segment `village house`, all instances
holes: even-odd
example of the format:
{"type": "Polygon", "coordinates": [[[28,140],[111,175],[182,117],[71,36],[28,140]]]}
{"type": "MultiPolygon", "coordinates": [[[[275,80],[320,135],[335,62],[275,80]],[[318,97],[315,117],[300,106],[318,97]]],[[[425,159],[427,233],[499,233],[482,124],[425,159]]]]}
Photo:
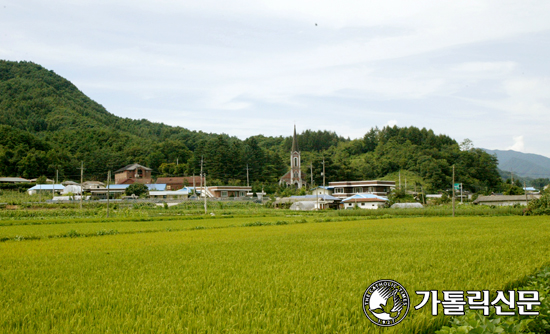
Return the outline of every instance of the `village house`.
{"type": "Polygon", "coordinates": [[[329,182],[329,187],[332,187],[332,195],[336,197],[347,198],[355,194],[369,194],[386,197],[389,194],[391,190],[395,188],[395,181],[388,181],[370,180],[365,181],[343,181],[329,182]]]}
{"type": "Polygon", "coordinates": [[[206,188],[206,196],[214,198],[246,198],[248,193],[250,193],[253,187],[241,186],[213,186],[206,188]]]}
{"type": "Polygon", "coordinates": [[[189,186],[194,187],[198,187],[204,184],[204,177],[201,184],[201,176],[189,176],[187,177],[161,177],[157,178],[156,183],[161,184],[166,184],[166,190],[178,190],[189,186]]]}
{"type": "Polygon", "coordinates": [[[312,191],[312,195],[332,195],[333,193],[334,188],[333,187],[325,186],[321,186],[314,188],[312,191]]]}
{"type": "Polygon", "coordinates": [[[153,190],[149,191],[149,198],[160,199],[187,199],[190,193],[191,193],[191,189],[186,187],[175,191],[171,190],[162,190],[164,191],[157,190],[153,190]]]}
{"type": "MultiPolygon", "coordinates": [[[[89,190],[93,197],[102,199],[107,198],[107,193],[110,193],[111,198],[115,197],[119,197],[123,195],[130,184],[111,184],[106,187],[94,188],[89,190]]],[[[148,188],[149,192],[154,191],[164,191],[167,185],[163,184],[146,184],[147,188],[148,188]]]]}
{"type": "Polygon", "coordinates": [[[88,192],[92,189],[99,189],[105,187],[105,184],[101,182],[97,181],[87,181],[82,184],[83,191],[88,192]]]}
{"type": "Polygon", "coordinates": [[[45,192],[50,193],[55,192],[53,193],[59,194],[63,191],[65,187],[61,184],[39,184],[32,187],[27,190],[28,194],[31,195],[36,194],[40,192],[45,193],[45,192]]]}
{"type": "Polygon", "coordinates": [[[352,209],[356,207],[362,209],[377,209],[385,206],[388,201],[388,199],[384,197],[372,194],[357,194],[343,200],[344,209],[352,209]]]}
{"type": "Polygon", "coordinates": [[[328,195],[324,194],[314,195],[294,196],[281,198],[275,201],[274,204],[275,207],[280,208],[288,207],[292,210],[301,211],[306,211],[328,209],[338,209],[342,199],[328,195]]]}
{"type": "Polygon", "coordinates": [[[528,201],[540,198],[540,194],[529,194],[525,195],[498,195],[484,196],[480,196],[472,203],[482,205],[507,206],[512,206],[517,204],[527,206],[528,201]]]}
{"type": "Polygon", "coordinates": [[[130,184],[137,183],[148,184],[152,183],[151,175],[152,169],[135,163],[126,166],[116,171],[115,172],[115,184],[130,184]]]}
{"type": "Polygon", "coordinates": [[[30,180],[18,177],[0,177],[0,183],[30,183],[30,180]]]}

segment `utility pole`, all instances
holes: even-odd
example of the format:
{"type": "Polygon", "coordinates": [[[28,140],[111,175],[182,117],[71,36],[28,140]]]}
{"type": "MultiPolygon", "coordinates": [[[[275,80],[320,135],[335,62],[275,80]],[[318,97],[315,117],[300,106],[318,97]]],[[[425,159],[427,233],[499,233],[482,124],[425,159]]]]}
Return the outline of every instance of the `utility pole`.
{"type": "Polygon", "coordinates": [[[421,189],[423,201],[423,204],[426,205],[426,200],[425,195],[423,190],[423,186],[421,184],[421,189]]]}
{"type": "Polygon", "coordinates": [[[313,185],[313,170],[312,163],[310,163],[310,169],[311,173],[310,171],[311,178],[311,182],[310,186],[312,189],[313,185]]]}
{"type": "Polygon", "coordinates": [[[452,186],[452,217],[455,217],[455,189],[454,185],[455,181],[455,165],[453,165],[452,186]]]}
{"type": "Polygon", "coordinates": [[[325,188],[325,160],[323,156],[323,163],[322,161],[323,167],[323,188],[325,188]]]}
{"type": "Polygon", "coordinates": [[[203,158],[201,155],[201,163],[200,178],[200,182],[201,196],[205,195],[203,193],[202,187],[203,185],[203,158]]]}
{"type": "Polygon", "coordinates": [[[461,204],[463,204],[463,185],[461,182],[461,204]]]}
{"type": "Polygon", "coordinates": [[[402,190],[401,183],[401,178],[400,169],[399,171],[399,189],[402,190]]]}
{"type": "Polygon", "coordinates": [[[204,202],[205,216],[207,213],[207,203],[206,186],[206,174],[204,174],[204,202]]]}
{"type": "Polygon", "coordinates": [[[56,184],[59,184],[58,177],[58,170],[56,167],[56,184]]]}
{"type": "Polygon", "coordinates": [[[525,185],[525,181],[523,181],[523,191],[525,194],[525,205],[526,207],[529,203],[529,199],[527,197],[527,186],[525,185]]]}
{"type": "Polygon", "coordinates": [[[80,185],[81,189],[80,204],[80,209],[82,209],[82,203],[83,193],[82,189],[83,179],[83,172],[84,168],[83,165],[83,161],[81,161],[81,167],[77,169],[80,169],[81,171],[81,181],[80,185]]]}
{"type": "Polygon", "coordinates": [[[514,183],[513,175],[513,171],[511,171],[511,185],[515,184],[514,183]]]}
{"type": "Polygon", "coordinates": [[[247,187],[249,187],[249,168],[247,163],[246,167],[247,175],[247,187]]]}
{"type": "Polygon", "coordinates": [[[195,179],[195,175],[193,172],[193,191],[195,194],[196,196],[196,184],[195,179]]]}
{"type": "Polygon", "coordinates": [[[107,186],[107,213],[106,217],[109,218],[109,210],[110,192],[110,186],[111,176],[111,172],[109,169],[108,173],[107,186]]]}
{"type": "Polygon", "coordinates": [[[52,201],[55,196],[55,192],[54,194],[55,188],[55,183],[56,185],[55,181],[55,178],[53,178],[52,183],[52,201]]]}

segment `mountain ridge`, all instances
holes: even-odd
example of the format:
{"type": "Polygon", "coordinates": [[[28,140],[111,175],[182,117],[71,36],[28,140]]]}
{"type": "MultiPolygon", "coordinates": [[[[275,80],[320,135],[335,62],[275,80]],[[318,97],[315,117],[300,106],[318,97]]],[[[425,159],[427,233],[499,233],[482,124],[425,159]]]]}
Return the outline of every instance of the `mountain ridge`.
{"type": "Polygon", "coordinates": [[[531,153],[525,153],[512,150],[497,150],[483,149],[484,151],[497,157],[499,163],[498,166],[500,170],[511,172],[522,177],[537,178],[550,178],[550,158],[542,155],[531,153]]]}

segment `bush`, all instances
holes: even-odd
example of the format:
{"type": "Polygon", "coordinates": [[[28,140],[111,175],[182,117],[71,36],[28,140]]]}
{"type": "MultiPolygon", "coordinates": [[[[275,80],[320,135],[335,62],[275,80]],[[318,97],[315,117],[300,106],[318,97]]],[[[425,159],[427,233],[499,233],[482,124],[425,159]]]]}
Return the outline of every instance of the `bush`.
{"type": "Polygon", "coordinates": [[[125,190],[125,194],[128,196],[134,195],[140,197],[143,195],[147,195],[149,190],[147,186],[143,184],[137,183],[135,183],[131,185],[125,190]]]}
{"type": "Polygon", "coordinates": [[[545,194],[540,197],[540,198],[529,201],[527,208],[525,211],[526,216],[527,215],[550,215],[550,194],[545,194]]]}

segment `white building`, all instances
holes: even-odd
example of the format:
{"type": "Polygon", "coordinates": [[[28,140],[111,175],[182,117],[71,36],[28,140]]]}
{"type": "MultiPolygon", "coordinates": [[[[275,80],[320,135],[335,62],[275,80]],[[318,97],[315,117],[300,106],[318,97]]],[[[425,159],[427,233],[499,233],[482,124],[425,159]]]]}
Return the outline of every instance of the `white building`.
{"type": "Polygon", "coordinates": [[[388,201],[388,199],[384,197],[372,194],[356,194],[343,200],[344,209],[352,209],[356,207],[362,209],[377,209],[385,206],[388,201]]]}

